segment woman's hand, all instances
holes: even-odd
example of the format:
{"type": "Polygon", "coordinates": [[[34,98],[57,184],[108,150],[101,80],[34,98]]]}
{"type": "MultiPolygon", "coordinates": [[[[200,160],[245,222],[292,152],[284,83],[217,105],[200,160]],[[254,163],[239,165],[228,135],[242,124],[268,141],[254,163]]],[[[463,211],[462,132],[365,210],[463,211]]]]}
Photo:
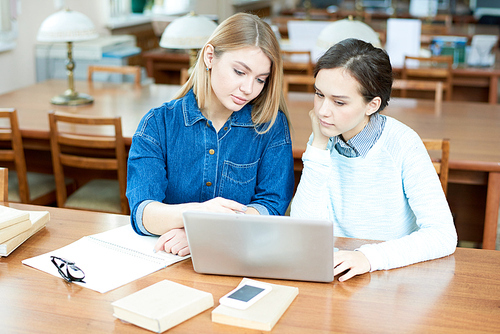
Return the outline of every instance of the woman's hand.
{"type": "MultiPolygon", "coordinates": [[[[259,213],[252,208],[247,208],[246,206],[235,201],[218,197],[201,203],[189,203],[178,205],[177,208],[180,209],[178,213],[180,221],[179,223],[182,224],[182,212],[187,211],[200,211],[224,213],[233,213],[237,212],[244,213],[259,213]]],[[[154,248],[155,252],[159,251],[163,251],[181,256],[189,255],[190,253],[184,228],[172,228],[167,232],[162,234],[158,240],[154,248]]],[[[168,213],[164,212],[164,217],[168,217],[168,213]]],[[[157,217],[158,221],[162,221],[162,217],[157,217]]]]}
{"type": "Polygon", "coordinates": [[[353,277],[353,276],[362,274],[370,271],[371,266],[368,260],[364,254],[360,251],[339,251],[334,253],[334,276],[338,275],[345,272],[346,273],[337,279],[342,282],[347,280],[353,277]]]}
{"type": "Polygon", "coordinates": [[[187,206],[184,211],[187,211],[191,209],[197,211],[217,212],[222,213],[230,213],[239,212],[244,213],[247,211],[247,207],[244,205],[235,201],[227,199],[221,197],[217,197],[210,200],[200,203],[193,203],[192,202],[193,206],[187,206]]]}
{"type": "Polygon", "coordinates": [[[158,202],[152,202],[145,206],[142,219],[144,226],[150,233],[157,235],[162,235],[173,229],[183,228],[183,219],[182,214],[186,211],[203,211],[225,213],[232,213],[236,212],[249,213],[251,208],[247,212],[247,207],[244,205],[235,201],[219,197],[200,203],[187,203],[171,205],[158,202]]]}
{"type": "Polygon", "coordinates": [[[329,142],[329,137],[325,136],[321,131],[319,123],[319,120],[314,111],[314,109],[313,109],[309,111],[309,115],[311,119],[312,126],[313,132],[313,140],[311,144],[311,145],[315,147],[323,150],[327,148],[328,140],[329,142]]]}
{"type": "Polygon", "coordinates": [[[190,254],[190,251],[188,246],[186,234],[184,228],[177,229],[173,229],[162,235],[158,240],[154,248],[155,252],[162,251],[176,255],[183,256],[190,254]]]}

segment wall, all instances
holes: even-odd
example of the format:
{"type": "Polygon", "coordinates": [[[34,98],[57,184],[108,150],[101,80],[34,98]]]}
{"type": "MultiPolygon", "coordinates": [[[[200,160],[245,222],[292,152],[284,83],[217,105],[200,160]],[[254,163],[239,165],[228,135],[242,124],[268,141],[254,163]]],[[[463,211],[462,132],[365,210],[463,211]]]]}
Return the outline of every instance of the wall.
{"type": "MultiPolygon", "coordinates": [[[[0,94],[1,94],[36,83],[35,54],[35,48],[37,31],[44,19],[56,11],[54,0],[18,0],[20,3],[20,11],[18,15],[18,31],[17,46],[12,50],[0,53],[0,94]]],[[[65,4],[72,9],[81,12],[89,17],[94,23],[97,29],[100,34],[109,34],[105,27],[107,12],[106,4],[109,2],[101,0],[67,0],[65,4]]],[[[3,107],[11,107],[9,106],[0,106],[3,107]]]]}

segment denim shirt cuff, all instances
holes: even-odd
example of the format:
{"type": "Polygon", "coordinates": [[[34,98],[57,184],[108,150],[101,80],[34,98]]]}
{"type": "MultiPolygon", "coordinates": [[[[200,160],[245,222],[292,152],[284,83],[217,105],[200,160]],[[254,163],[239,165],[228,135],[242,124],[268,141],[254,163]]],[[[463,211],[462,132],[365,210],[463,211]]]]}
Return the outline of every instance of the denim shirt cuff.
{"type": "Polygon", "coordinates": [[[153,200],[143,200],[145,201],[141,202],[137,208],[135,217],[136,223],[136,225],[139,231],[145,235],[153,235],[153,234],[146,230],[146,229],[143,224],[143,214],[144,208],[150,203],[155,201],[153,200]]]}
{"type": "Polygon", "coordinates": [[[260,215],[269,215],[269,213],[268,209],[264,206],[260,204],[249,204],[248,207],[252,207],[258,211],[260,215]]]}

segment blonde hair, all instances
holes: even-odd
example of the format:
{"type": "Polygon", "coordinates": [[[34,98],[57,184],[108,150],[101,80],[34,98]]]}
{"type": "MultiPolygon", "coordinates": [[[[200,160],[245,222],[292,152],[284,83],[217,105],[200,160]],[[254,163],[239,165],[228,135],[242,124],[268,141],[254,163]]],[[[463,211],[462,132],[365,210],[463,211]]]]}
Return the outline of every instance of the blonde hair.
{"type": "Polygon", "coordinates": [[[186,95],[191,88],[196,96],[199,109],[204,109],[211,94],[210,75],[211,71],[207,71],[204,61],[205,46],[210,43],[214,48],[215,57],[219,57],[225,52],[239,49],[250,46],[258,46],[271,61],[271,70],[264,87],[260,94],[249,104],[253,104],[252,121],[256,127],[269,122],[268,126],[262,131],[258,130],[259,133],[265,133],[271,128],[275,121],[279,110],[283,111],[288,120],[288,112],[282,90],[283,80],[283,68],[280,47],[275,35],[270,26],[255,15],[246,13],[237,13],[228,18],[219,25],[199,53],[196,64],[188,80],[174,98],[180,98],[186,95]]]}

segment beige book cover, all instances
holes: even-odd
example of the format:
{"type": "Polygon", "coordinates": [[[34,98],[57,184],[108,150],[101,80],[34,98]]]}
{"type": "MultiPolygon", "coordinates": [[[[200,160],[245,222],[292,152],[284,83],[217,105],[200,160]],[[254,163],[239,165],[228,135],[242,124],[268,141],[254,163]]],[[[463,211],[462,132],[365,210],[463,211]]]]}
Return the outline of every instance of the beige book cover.
{"type": "Polygon", "coordinates": [[[0,229],[7,227],[26,220],[29,219],[29,213],[26,211],[16,209],[0,205],[0,229]]]}
{"type": "Polygon", "coordinates": [[[19,246],[23,243],[30,237],[43,228],[49,220],[50,216],[48,211],[28,211],[29,215],[29,220],[31,223],[31,227],[27,230],[7,240],[0,244],[0,256],[7,256],[15,250],[19,246]]]}
{"type": "Polygon", "coordinates": [[[28,230],[31,226],[31,222],[28,217],[28,219],[6,227],[0,229],[0,244],[28,230]]]}
{"type": "MultiPolygon", "coordinates": [[[[288,308],[298,294],[299,290],[295,287],[265,283],[272,286],[272,289],[269,293],[245,310],[241,310],[221,305],[217,306],[212,312],[212,321],[218,323],[235,326],[259,330],[270,331],[288,308]]],[[[255,281],[245,277],[240,284],[255,281]]]]}
{"type": "Polygon", "coordinates": [[[114,312],[114,316],[122,320],[155,332],[160,333],[206,310],[214,305],[213,297],[211,293],[206,292],[167,280],[163,280],[114,302],[112,304],[114,312]]]}

